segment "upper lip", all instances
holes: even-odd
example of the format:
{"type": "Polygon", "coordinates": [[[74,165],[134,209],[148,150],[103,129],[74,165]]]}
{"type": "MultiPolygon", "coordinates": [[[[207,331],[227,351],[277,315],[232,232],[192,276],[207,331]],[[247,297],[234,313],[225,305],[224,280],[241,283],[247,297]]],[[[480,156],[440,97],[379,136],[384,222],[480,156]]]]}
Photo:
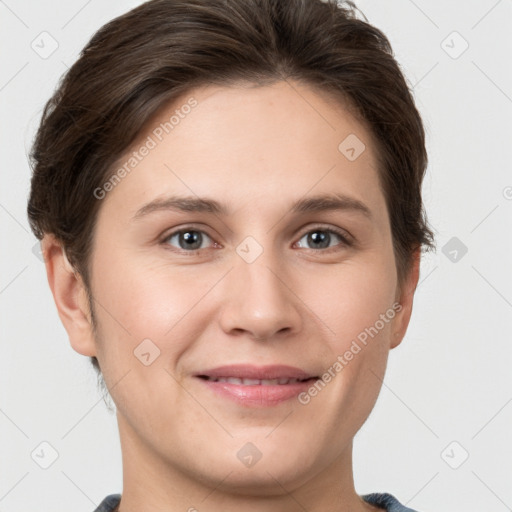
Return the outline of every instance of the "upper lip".
{"type": "Polygon", "coordinates": [[[196,374],[197,377],[204,376],[215,378],[228,378],[230,377],[262,380],[263,379],[276,379],[283,378],[304,380],[310,378],[317,377],[298,368],[286,365],[279,365],[257,366],[246,364],[238,364],[236,365],[226,365],[202,371],[196,374]]]}

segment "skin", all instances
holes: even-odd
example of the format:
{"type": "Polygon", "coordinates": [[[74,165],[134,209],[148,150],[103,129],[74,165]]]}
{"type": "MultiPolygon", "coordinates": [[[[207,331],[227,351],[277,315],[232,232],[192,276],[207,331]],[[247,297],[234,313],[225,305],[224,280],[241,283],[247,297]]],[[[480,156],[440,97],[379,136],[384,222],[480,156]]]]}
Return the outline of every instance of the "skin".
{"type": "Polygon", "coordinates": [[[123,494],[120,511],[245,511],[254,512],[316,511],[359,512],[378,509],[365,503],[355,492],[352,469],[352,440],[373,408],[382,384],[389,351],[401,342],[409,322],[418,275],[419,253],[402,287],[398,284],[389,218],[378,177],[375,146],[369,131],[338,102],[298,82],[281,81],[265,87],[200,87],[158,112],[130,151],[139,147],[153,129],[193,96],[199,103],[102,201],[96,227],[91,264],[91,290],[98,331],[95,337],[81,277],[72,270],[58,242],[49,234],[43,241],[49,283],[73,349],[82,355],[98,357],[107,386],[116,405],[123,458],[123,494]],[[357,335],[372,325],[398,300],[402,308],[307,406],[294,399],[269,408],[247,408],[212,393],[194,374],[201,370],[234,363],[289,364],[319,376],[346,352],[357,335]],[[207,212],[157,211],[133,221],[133,216],[147,202],[171,195],[208,197],[225,204],[230,214],[223,216],[207,212]],[[372,219],[355,210],[320,211],[301,214],[290,212],[293,201],[316,195],[342,193],[366,204],[372,219]],[[332,228],[347,231],[354,244],[348,245],[332,233],[328,248],[319,247],[305,235],[332,228]],[[367,147],[355,161],[349,161],[337,146],[350,134],[355,134],[367,147]],[[189,226],[204,233],[200,250],[183,249],[183,239],[168,236],[189,226]],[[134,355],[134,349],[147,337],[160,349],[161,354],[147,367],[134,355]],[[246,237],[251,235],[264,250],[253,263],[246,262],[235,250],[246,237]],[[249,441],[263,454],[255,465],[246,468],[236,454],[249,441]]]}

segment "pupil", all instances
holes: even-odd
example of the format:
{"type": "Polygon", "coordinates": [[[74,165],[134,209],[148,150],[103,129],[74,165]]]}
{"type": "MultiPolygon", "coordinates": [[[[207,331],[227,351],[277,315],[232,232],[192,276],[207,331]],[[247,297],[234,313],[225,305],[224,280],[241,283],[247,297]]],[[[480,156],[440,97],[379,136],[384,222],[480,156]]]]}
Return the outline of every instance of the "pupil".
{"type": "Polygon", "coordinates": [[[312,242],[314,244],[320,244],[321,249],[322,248],[327,247],[329,246],[330,236],[328,233],[320,231],[316,231],[316,232],[311,233],[308,238],[308,242],[312,242]]]}
{"type": "Polygon", "coordinates": [[[186,232],[182,233],[182,237],[185,242],[186,242],[185,247],[181,244],[183,249],[184,248],[192,249],[200,248],[201,244],[201,238],[200,233],[199,233],[195,231],[189,231],[191,232],[186,232]]]}

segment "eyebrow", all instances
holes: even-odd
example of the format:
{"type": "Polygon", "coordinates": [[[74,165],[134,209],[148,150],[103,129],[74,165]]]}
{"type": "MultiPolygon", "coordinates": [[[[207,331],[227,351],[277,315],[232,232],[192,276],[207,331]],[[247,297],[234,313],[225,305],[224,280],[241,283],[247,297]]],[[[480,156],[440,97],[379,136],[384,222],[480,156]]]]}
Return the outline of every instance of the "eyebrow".
{"type": "MultiPolygon", "coordinates": [[[[227,206],[209,198],[202,198],[190,196],[172,196],[168,197],[156,199],[142,206],[133,216],[133,220],[137,220],[153,212],[173,210],[188,212],[203,212],[210,213],[222,216],[228,216],[230,212],[227,206]]],[[[293,203],[290,210],[293,213],[298,213],[302,214],[311,212],[334,211],[351,211],[360,213],[371,220],[372,216],[370,208],[358,199],[342,194],[323,194],[300,199],[293,203]]]]}

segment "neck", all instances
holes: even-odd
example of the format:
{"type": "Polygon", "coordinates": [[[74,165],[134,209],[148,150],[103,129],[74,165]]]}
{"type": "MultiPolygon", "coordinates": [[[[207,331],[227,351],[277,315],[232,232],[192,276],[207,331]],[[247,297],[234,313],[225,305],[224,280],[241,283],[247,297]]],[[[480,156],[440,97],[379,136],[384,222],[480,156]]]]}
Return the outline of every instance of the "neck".
{"type": "Polygon", "coordinates": [[[118,419],[123,459],[123,490],[118,512],[204,512],[227,512],[243,510],[247,512],[295,512],[302,509],[311,512],[360,512],[378,510],[365,502],[355,493],[352,469],[352,443],[325,467],[318,465],[307,472],[296,470],[292,474],[275,475],[270,468],[266,468],[258,461],[260,474],[251,473],[252,479],[247,480],[247,471],[255,472],[256,466],[250,469],[240,466],[239,462],[233,467],[227,467],[223,471],[218,465],[206,464],[212,471],[194,472],[186,461],[166,458],[141,441],[123,416],[118,413],[118,419]]]}

